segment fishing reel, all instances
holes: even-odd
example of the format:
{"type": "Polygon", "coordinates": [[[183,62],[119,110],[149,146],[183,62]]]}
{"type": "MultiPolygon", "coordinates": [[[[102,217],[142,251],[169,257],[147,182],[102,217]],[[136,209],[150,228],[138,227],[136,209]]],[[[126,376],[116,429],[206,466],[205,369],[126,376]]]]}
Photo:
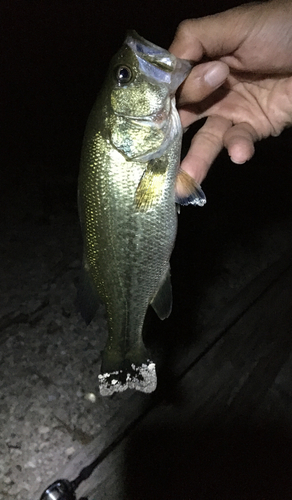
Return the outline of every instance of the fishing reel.
{"type": "MultiPolygon", "coordinates": [[[[75,491],[77,487],[74,481],[71,482],[65,479],[61,479],[56,481],[47,488],[43,493],[40,500],[77,500],[76,498],[75,491]]],[[[87,498],[83,497],[78,500],[88,500],[87,498]]]]}
{"type": "MultiPolygon", "coordinates": [[[[88,479],[96,467],[100,464],[104,457],[104,452],[91,463],[82,469],[78,476],[72,481],[65,479],[60,479],[51,484],[42,494],[40,500],[77,500],[75,492],[80,484],[87,479],[88,479]]],[[[81,500],[88,500],[87,496],[78,499],[81,500]]]]}

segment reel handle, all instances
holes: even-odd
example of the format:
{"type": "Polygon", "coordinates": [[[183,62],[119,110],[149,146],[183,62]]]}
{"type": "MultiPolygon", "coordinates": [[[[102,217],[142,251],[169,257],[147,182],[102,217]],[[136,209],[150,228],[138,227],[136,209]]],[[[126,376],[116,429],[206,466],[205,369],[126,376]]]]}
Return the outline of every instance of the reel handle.
{"type": "MultiPolygon", "coordinates": [[[[65,479],[60,479],[51,484],[43,493],[40,500],[77,500],[75,493],[75,488],[73,483],[65,479]]],[[[78,500],[88,500],[87,498],[83,497],[78,500]]]]}

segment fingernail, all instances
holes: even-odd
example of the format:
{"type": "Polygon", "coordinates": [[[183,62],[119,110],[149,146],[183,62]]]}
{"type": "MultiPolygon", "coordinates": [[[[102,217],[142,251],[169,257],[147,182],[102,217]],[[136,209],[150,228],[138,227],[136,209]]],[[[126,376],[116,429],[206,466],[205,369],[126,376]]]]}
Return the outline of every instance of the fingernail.
{"type": "Polygon", "coordinates": [[[204,76],[206,83],[215,88],[221,85],[226,79],[229,73],[229,70],[227,65],[220,63],[215,63],[212,67],[208,69],[208,70],[204,76]]]}
{"type": "Polygon", "coordinates": [[[231,161],[236,164],[240,165],[246,163],[247,160],[242,160],[236,159],[230,156],[231,161]]]}

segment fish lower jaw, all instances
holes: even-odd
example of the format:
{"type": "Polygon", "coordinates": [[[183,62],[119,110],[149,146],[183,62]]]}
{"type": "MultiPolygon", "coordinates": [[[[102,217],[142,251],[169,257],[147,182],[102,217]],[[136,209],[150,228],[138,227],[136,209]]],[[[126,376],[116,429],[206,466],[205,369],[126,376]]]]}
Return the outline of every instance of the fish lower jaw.
{"type": "Polygon", "coordinates": [[[156,369],[154,361],[147,360],[147,363],[144,363],[140,366],[131,365],[131,369],[124,373],[123,370],[100,374],[98,377],[99,379],[99,384],[100,394],[103,396],[110,396],[115,392],[123,392],[128,389],[132,389],[147,393],[151,393],[156,389],[157,383],[156,369]]]}
{"type": "Polygon", "coordinates": [[[170,103],[164,103],[162,107],[156,111],[151,114],[147,115],[129,115],[121,114],[117,112],[115,114],[120,117],[122,117],[127,120],[129,120],[139,126],[146,126],[151,127],[155,126],[159,129],[164,127],[169,120],[172,112],[172,107],[170,103]]]}

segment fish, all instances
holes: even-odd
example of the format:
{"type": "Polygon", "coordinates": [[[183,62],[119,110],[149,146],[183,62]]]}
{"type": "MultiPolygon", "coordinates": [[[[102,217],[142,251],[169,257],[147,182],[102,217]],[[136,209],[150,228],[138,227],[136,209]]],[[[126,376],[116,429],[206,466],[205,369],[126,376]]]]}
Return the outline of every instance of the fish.
{"type": "Polygon", "coordinates": [[[177,58],[166,50],[148,41],[133,31],[129,31],[123,44],[111,61],[102,87],[88,119],[83,141],[78,182],[78,206],[83,242],[82,271],[78,295],[78,301],[81,313],[86,322],[91,323],[101,300],[106,308],[108,332],[107,343],[103,351],[99,380],[100,395],[106,396],[129,389],[150,393],[156,389],[157,383],[156,365],[143,341],[142,330],[147,309],[151,305],[161,320],[169,317],[172,307],[172,295],[169,260],[174,246],[177,230],[177,203],[204,206],[206,199],[203,191],[188,174],[179,171],[182,136],[182,128],[176,105],[175,92],[190,72],[192,65],[189,61],[177,58]],[[180,176],[182,184],[188,186],[186,197],[175,198],[175,182],[180,176]]]}

